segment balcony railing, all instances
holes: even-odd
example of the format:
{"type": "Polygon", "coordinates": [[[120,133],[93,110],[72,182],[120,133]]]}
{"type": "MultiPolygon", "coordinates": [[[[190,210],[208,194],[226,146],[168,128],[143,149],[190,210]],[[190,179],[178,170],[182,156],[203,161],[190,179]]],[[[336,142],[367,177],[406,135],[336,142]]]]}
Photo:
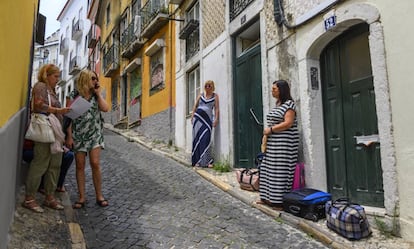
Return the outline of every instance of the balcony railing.
{"type": "Polygon", "coordinates": [[[88,48],[93,48],[95,47],[98,40],[97,38],[96,29],[97,26],[94,24],[92,24],[87,36],[88,44],[88,48]]]}
{"type": "Polygon", "coordinates": [[[192,31],[188,36],[186,40],[186,61],[187,61],[200,51],[200,41],[199,34],[199,30],[198,28],[192,31]]]}
{"type": "Polygon", "coordinates": [[[165,1],[157,0],[149,0],[143,7],[140,11],[142,18],[142,32],[141,36],[145,38],[150,38],[157,32],[166,24],[167,24],[169,20],[168,7],[165,3],[165,1]]]}
{"type": "Polygon", "coordinates": [[[141,38],[141,16],[137,15],[134,20],[135,21],[131,22],[121,35],[121,54],[123,58],[127,58],[129,59],[133,57],[136,53],[143,45],[145,42],[145,40],[141,38]]]}
{"type": "Polygon", "coordinates": [[[104,74],[107,78],[108,77],[112,76],[115,71],[119,68],[119,49],[118,45],[115,44],[114,43],[104,55],[103,60],[103,64],[104,74]]]}
{"type": "Polygon", "coordinates": [[[61,39],[60,44],[60,54],[63,55],[67,53],[69,49],[69,39],[67,38],[63,38],[65,39],[61,39]]]}
{"type": "Polygon", "coordinates": [[[80,72],[81,68],[80,67],[80,57],[78,56],[73,57],[70,61],[69,66],[69,74],[71,75],[75,75],[80,72]]]}
{"type": "Polygon", "coordinates": [[[81,20],[79,20],[75,22],[72,26],[72,40],[76,40],[82,37],[83,24],[81,20]]]}
{"type": "Polygon", "coordinates": [[[199,25],[199,21],[194,19],[190,19],[192,20],[187,21],[184,26],[180,32],[179,37],[181,39],[187,39],[190,34],[196,29],[198,29],[199,25]]]}
{"type": "Polygon", "coordinates": [[[234,20],[237,16],[251,4],[255,0],[231,0],[230,3],[230,21],[234,20]]]}

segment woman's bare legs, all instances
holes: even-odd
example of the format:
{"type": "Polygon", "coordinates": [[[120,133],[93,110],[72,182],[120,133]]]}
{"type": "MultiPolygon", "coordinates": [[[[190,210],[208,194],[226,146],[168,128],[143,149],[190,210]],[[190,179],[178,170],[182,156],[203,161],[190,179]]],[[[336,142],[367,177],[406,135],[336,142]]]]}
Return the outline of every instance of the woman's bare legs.
{"type": "Polygon", "coordinates": [[[76,152],[75,156],[76,166],[76,176],[78,189],[79,197],[78,201],[74,203],[74,208],[82,208],[86,200],[85,193],[85,163],[86,153],[84,152],[76,152]]]}
{"type": "Polygon", "coordinates": [[[90,163],[92,172],[93,182],[95,190],[96,198],[97,203],[101,206],[106,206],[109,204],[108,203],[103,196],[102,191],[102,180],[100,166],[100,155],[101,149],[102,148],[98,147],[91,150],[89,156],[90,163]]]}

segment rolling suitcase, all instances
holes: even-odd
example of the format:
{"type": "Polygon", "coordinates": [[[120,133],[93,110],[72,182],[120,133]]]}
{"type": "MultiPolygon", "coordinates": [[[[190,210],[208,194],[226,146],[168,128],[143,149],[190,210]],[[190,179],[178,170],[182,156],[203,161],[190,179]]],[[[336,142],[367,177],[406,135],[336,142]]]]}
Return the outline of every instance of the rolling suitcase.
{"type": "Polygon", "coordinates": [[[292,214],[296,216],[304,218],[309,220],[316,221],[320,219],[325,218],[325,203],[331,199],[331,194],[318,190],[310,188],[301,188],[303,189],[294,190],[288,193],[283,196],[283,210],[292,214]]]}

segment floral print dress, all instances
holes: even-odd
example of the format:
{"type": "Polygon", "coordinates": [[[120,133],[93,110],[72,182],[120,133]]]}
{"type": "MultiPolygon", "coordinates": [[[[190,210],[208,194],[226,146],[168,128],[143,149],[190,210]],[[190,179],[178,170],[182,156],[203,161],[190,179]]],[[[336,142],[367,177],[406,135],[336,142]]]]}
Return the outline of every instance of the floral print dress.
{"type": "MultiPolygon", "coordinates": [[[[94,95],[89,101],[92,106],[84,114],[77,118],[72,121],[72,135],[74,142],[74,146],[73,150],[76,152],[87,152],[97,147],[104,149],[103,128],[103,119],[101,113],[99,109],[97,99],[94,95]]],[[[75,98],[75,94],[73,91],[70,96],[72,100],[75,98]]],[[[80,95],[76,97],[81,97],[80,95]]]]}

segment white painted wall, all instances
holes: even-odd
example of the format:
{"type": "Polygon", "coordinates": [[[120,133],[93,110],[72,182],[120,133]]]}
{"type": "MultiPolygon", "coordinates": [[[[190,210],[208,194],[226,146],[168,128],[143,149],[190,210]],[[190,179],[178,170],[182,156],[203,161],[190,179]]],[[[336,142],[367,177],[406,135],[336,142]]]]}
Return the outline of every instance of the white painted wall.
{"type": "MultiPolygon", "coordinates": [[[[411,31],[413,22],[412,15],[412,10],[414,10],[414,1],[399,1],[397,5],[391,1],[383,0],[370,1],[378,9],[381,14],[381,23],[383,27],[386,62],[386,68],[388,77],[392,120],[392,127],[394,139],[397,175],[384,175],[387,182],[391,179],[397,178],[395,183],[398,184],[399,193],[400,219],[403,237],[414,242],[414,189],[413,185],[414,173],[414,169],[413,165],[414,159],[414,134],[413,130],[414,118],[414,113],[411,108],[414,106],[414,100],[412,96],[414,89],[414,72],[412,64],[414,52],[414,35],[411,31]]],[[[394,146],[392,144],[383,146],[394,146]]],[[[381,100],[388,101],[386,98],[381,100]]]]}
{"type": "MultiPolygon", "coordinates": [[[[231,75],[230,42],[226,33],[221,34],[215,41],[202,51],[201,72],[201,85],[204,86],[204,82],[208,80],[213,80],[215,83],[215,91],[219,96],[220,113],[219,122],[216,128],[213,129],[214,154],[215,161],[232,161],[233,155],[230,155],[231,148],[233,144],[232,128],[231,126],[233,123],[231,117],[233,111],[232,106],[232,82],[231,75]]],[[[191,130],[190,118],[188,121],[189,127],[191,130]]]]}

